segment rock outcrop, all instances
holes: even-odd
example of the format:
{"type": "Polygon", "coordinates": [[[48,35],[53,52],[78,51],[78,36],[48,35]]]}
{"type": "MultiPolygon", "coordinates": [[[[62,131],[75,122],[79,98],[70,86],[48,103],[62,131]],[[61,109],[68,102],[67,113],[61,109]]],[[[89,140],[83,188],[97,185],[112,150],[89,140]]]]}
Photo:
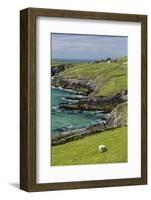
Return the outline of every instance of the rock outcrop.
{"type": "Polygon", "coordinates": [[[86,97],[82,99],[81,98],[78,102],[70,103],[63,103],[59,104],[59,108],[62,109],[78,110],[85,111],[98,110],[103,112],[104,113],[109,113],[119,104],[127,101],[127,90],[124,90],[120,92],[113,96],[101,97],[86,97]]]}
{"type": "Polygon", "coordinates": [[[51,76],[55,76],[61,72],[65,71],[64,70],[69,68],[73,66],[73,64],[60,64],[62,65],[52,66],[51,69],[51,76]]]}
{"type": "Polygon", "coordinates": [[[125,103],[122,103],[118,105],[117,106],[111,113],[109,119],[108,117],[107,122],[108,126],[112,126],[114,128],[121,126],[127,126],[127,102],[123,102],[125,103]]]}
{"type": "Polygon", "coordinates": [[[80,79],[74,78],[66,78],[59,76],[55,76],[54,78],[53,76],[52,83],[51,81],[52,86],[57,87],[61,87],[65,89],[71,89],[77,92],[77,94],[88,95],[94,90],[96,86],[94,82],[91,80],[80,79]]]}

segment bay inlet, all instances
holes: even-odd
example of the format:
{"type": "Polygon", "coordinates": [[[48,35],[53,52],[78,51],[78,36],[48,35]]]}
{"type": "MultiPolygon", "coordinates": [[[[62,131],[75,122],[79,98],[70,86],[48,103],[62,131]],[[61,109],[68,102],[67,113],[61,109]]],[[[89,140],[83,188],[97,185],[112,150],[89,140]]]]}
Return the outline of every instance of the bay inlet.
{"type": "Polygon", "coordinates": [[[63,89],[61,88],[53,88],[52,86],[51,91],[51,132],[52,136],[59,134],[60,134],[65,131],[73,130],[81,128],[85,128],[95,124],[101,123],[103,122],[106,115],[104,114],[100,111],[88,111],[74,110],[70,110],[60,109],[59,106],[62,103],[69,103],[78,101],[77,99],[77,97],[81,98],[80,97],[79,95],[76,95],[75,91],[63,89]]]}

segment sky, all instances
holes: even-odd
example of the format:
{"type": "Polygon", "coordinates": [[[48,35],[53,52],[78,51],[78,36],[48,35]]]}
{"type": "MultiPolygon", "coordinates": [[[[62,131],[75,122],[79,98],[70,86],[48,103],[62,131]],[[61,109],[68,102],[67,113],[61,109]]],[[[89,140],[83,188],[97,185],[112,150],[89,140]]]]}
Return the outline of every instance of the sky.
{"type": "Polygon", "coordinates": [[[128,41],[128,37],[124,36],[104,36],[100,35],[72,34],[52,33],[51,36],[51,41],[52,59],[63,59],[84,60],[93,60],[104,59],[108,57],[112,59],[118,58],[120,57],[127,56],[128,41]]]}

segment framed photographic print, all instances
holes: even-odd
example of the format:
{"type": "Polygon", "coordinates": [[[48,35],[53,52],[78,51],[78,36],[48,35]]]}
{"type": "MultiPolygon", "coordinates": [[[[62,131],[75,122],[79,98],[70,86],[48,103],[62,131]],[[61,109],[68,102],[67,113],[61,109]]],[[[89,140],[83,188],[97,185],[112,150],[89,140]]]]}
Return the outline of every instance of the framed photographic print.
{"type": "Polygon", "coordinates": [[[109,13],[81,11],[28,8],[20,11],[20,14],[20,122],[20,188],[26,191],[38,191],[102,187],[115,186],[138,185],[147,183],[147,15],[109,13]]]}

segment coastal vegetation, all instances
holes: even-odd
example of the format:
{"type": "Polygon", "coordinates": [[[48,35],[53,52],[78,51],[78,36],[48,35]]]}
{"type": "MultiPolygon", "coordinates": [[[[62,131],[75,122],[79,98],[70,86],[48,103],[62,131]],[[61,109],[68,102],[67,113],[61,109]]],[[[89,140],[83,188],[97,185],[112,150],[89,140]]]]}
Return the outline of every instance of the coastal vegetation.
{"type": "Polygon", "coordinates": [[[58,108],[62,112],[68,112],[72,111],[76,113],[80,112],[98,111],[107,116],[100,122],[85,128],[65,131],[56,136],[53,136],[51,142],[52,146],[51,153],[51,165],[55,166],[60,165],[92,164],[101,163],[110,163],[127,162],[127,92],[127,64],[128,60],[126,56],[118,59],[109,61],[102,60],[95,62],[63,62],[61,63],[56,61],[52,62],[54,64],[51,68],[52,78],[51,83],[54,88],[61,88],[74,91],[76,93],[71,97],[66,97],[70,102],[62,101],[64,102],[58,104],[58,108]],[[101,143],[107,146],[107,151],[101,154],[98,152],[98,147],[101,143]]]}
{"type": "MultiPolygon", "coordinates": [[[[127,89],[127,57],[123,57],[115,61],[110,63],[106,62],[102,62],[96,63],[95,62],[85,63],[75,64],[70,67],[69,67],[67,63],[67,68],[65,65],[65,70],[59,73],[58,76],[61,79],[62,78],[67,81],[69,80],[71,81],[75,79],[78,81],[79,79],[82,83],[82,80],[88,81],[88,82],[91,86],[92,82],[94,86],[95,84],[95,88],[92,94],[90,95],[97,96],[107,96],[112,94],[113,95],[122,90],[127,89]]],[[[83,90],[88,87],[87,86],[83,84],[83,87],[79,88],[79,91],[81,88],[81,93],[83,88],[83,90]]],[[[54,86],[55,84],[55,79],[53,82],[54,86]]],[[[56,78],[57,82],[58,78],[56,78]]],[[[61,81],[60,84],[61,86],[61,81]]]]}
{"type": "Polygon", "coordinates": [[[122,127],[124,128],[119,128],[111,130],[105,131],[102,133],[98,133],[82,139],[70,142],[67,143],[62,145],[52,146],[52,157],[51,161],[53,166],[60,165],[58,166],[68,165],[87,164],[108,163],[112,163],[127,162],[127,127],[122,127]],[[100,154],[98,150],[98,145],[99,147],[100,143],[106,145],[108,150],[104,153],[100,154]]]}
{"type": "Polygon", "coordinates": [[[78,79],[84,79],[88,80],[92,79],[95,82],[96,86],[95,90],[93,94],[93,95],[98,96],[105,96],[119,92],[120,90],[127,89],[127,57],[126,57],[119,59],[115,62],[108,63],[106,62],[94,63],[90,63],[76,64],[71,68],[64,71],[59,75],[65,78],[72,78],[76,77],[78,79]]]}

